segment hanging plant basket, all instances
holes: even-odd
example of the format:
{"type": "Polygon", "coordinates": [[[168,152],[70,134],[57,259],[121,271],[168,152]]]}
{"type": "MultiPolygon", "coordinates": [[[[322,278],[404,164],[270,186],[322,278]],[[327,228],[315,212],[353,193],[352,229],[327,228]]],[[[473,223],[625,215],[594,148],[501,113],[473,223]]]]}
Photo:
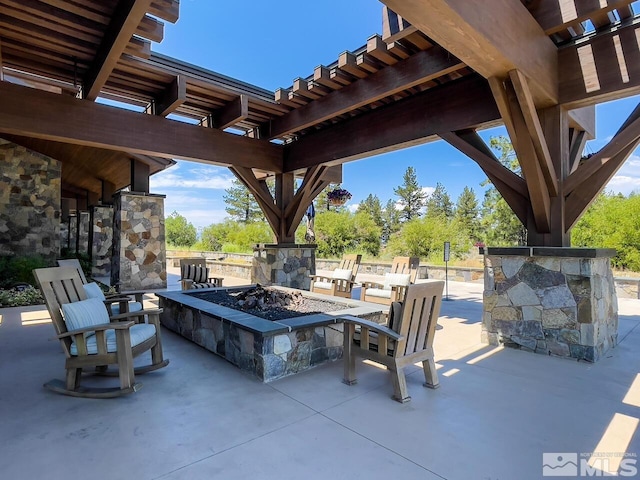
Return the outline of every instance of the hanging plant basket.
{"type": "Polygon", "coordinates": [[[330,191],[327,195],[329,205],[334,206],[341,206],[345,204],[352,197],[351,193],[344,189],[337,189],[330,191]]]}

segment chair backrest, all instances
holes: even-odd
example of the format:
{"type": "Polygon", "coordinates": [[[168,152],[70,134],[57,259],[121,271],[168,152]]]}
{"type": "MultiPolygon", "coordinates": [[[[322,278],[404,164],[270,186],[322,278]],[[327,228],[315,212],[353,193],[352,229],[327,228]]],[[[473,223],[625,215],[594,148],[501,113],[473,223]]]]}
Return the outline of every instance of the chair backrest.
{"type": "Polygon", "coordinates": [[[180,259],[180,264],[181,278],[185,278],[185,275],[184,275],[186,267],[190,266],[194,266],[207,267],[206,262],[207,262],[206,258],[199,257],[197,258],[186,258],[180,259]]]}
{"type": "MultiPolygon", "coordinates": [[[[36,269],[32,272],[38,283],[57,334],[59,335],[68,331],[64,320],[62,316],[61,305],[87,299],[82,280],[76,268],[66,266],[64,267],[56,267],[36,269]]],[[[65,354],[69,357],[72,339],[66,336],[62,341],[65,354]]]]}
{"type": "Polygon", "coordinates": [[[410,274],[410,283],[414,284],[417,277],[419,264],[419,257],[410,257],[394,257],[390,273],[395,274],[410,274]]]}
{"type": "Polygon", "coordinates": [[[352,280],[354,280],[357,274],[359,267],[361,261],[362,255],[358,254],[350,254],[348,255],[344,255],[337,269],[347,269],[352,270],[352,280]]]}
{"type": "Polygon", "coordinates": [[[405,299],[402,304],[401,322],[394,321],[393,329],[405,338],[399,341],[394,353],[395,357],[402,357],[432,347],[441,305],[444,286],[444,281],[438,280],[431,280],[424,283],[414,284],[408,286],[405,299]]]}
{"type": "Polygon", "coordinates": [[[75,259],[61,259],[57,260],[58,267],[71,267],[76,268],[83,283],[86,284],[87,280],[81,265],[78,259],[74,258],[75,259]]]}

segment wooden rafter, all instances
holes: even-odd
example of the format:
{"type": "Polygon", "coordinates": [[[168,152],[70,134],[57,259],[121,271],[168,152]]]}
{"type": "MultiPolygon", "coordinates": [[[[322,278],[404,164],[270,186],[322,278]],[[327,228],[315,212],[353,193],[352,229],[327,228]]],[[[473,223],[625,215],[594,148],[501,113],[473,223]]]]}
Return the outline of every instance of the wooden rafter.
{"type": "Polygon", "coordinates": [[[494,185],[522,223],[526,226],[529,203],[529,196],[525,181],[520,177],[500,163],[491,150],[474,130],[462,130],[464,131],[442,133],[439,136],[460,151],[476,162],[494,185]]]}
{"type": "Polygon", "coordinates": [[[125,50],[141,21],[150,7],[152,0],[121,0],[104,35],[103,40],[94,59],[83,80],[83,97],[88,100],[95,100],[106,82],[120,57],[125,50]]]}
{"type": "Polygon", "coordinates": [[[235,165],[251,167],[273,172],[282,172],[282,147],[267,141],[254,139],[153,116],[99,104],[62,95],[37,90],[3,82],[0,86],[0,132],[23,136],[96,147],[168,158],[180,158],[226,166],[235,165]]]}
{"type": "Polygon", "coordinates": [[[248,96],[243,94],[239,96],[221,108],[211,114],[213,127],[220,129],[224,129],[234,125],[244,120],[248,117],[248,96]]]}
{"type": "Polygon", "coordinates": [[[233,166],[229,168],[234,174],[246,187],[253,195],[260,207],[274,232],[280,231],[280,212],[276,206],[275,201],[268,189],[265,190],[266,182],[257,179],[254,173],[250,168],[233,166]]]}
{"type": "Polygon", "coordinates": [[[520,1],[504,0],[490,0],[479,2],[471,2],[464,0],[382,0],[385,4],[437,43],[445,48],[485,78],[506,76],[509,71],[516,69],[521,71],[528,77],[535,80],[531,87],[535,103],[538,108],[557,104],[558,97],[557,62],[557,48],[520,1]]]}
{"type": "Polygon", "coordinates": [[[270,127],[272,138],[295,132],[348,112],[428,81],[433,78],[446,74],[461,68],[462,63],[439,47],[435,47],[431,50],[419,52],[405,60],[382,70],[368,77],[357,81],[303,107],[295,109],[288,114],[273,120],[270,127]]]}
{"type": "Polygon", "coordinates": [[[581,42],[559,49],[558,53],[559,65],[559,103],[568,108],[577,108],[626,97],[640,93],[640,48],[637,40],[640,35],[640,19],[636,18],[633,21],[598,34],[581,42]]]}
{"type": "Polygon", "coordinates": [[[583,162],[572,174],[568,176],[564,184],[564,194],[568,195],[576,189],[587,183],[591,183],[600,184],[605,176],[601,176],[600,172],[607,164],[626,159],[618,155],[622,152],[630,145],[636,142],[640,137],[640,103],[634,110],[608,144],[595,154],[583,162]]]}
{"type": "Polygon", "coordinates": [[[569,170],[568,175],[576,171],[579,165],[583,151],[587,141],[587,132],[573,129],[572,128],[570,142],[569,166],[569,170]]]}
{"type": "Polygon", "coordinates": [[[159,98],[156,99],[154,109],[154,114],[165,117],[177,109],[179,106],[183,104],[186,99],[186,80],[183,76],[177,75],[167,87],[159,98]]]}
{"type": "Polygon", "coordinates": [[[596,13],[605,14],[610,11],[627,6],[633,2],[633,0],[609,0],[604,4],[599,0],[564,0],[562,1],[542,1],[530,2],[529,10],[531,14],[541,26],[547,35],[559,32],[581,23],[592,18],[596,13]]]}
{"type": "Polygon", "coordinates": [[[285,146],[285,171],[293,171],[321,164],[333,165],[428,142],[440,133],[474,127],[500,118],[486,81],[481,78],[470,76],[407,98],[383,107],[378,108],[342,122],[331,128],[302,136],[299,140],[285,146]]]}

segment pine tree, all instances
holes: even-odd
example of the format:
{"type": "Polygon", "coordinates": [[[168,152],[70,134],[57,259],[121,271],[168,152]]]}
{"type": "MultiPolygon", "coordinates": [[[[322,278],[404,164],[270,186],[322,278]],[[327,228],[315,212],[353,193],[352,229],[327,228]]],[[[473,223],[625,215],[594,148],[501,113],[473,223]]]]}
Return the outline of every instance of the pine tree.
{"type": "Polygon", "coordinates": [[[369,214],[377,226],[382,227],[384,226],[383,217],[382,205],[379,198],[375,195],[369,194],[367,198],[362,202],[358,205],[357,213],[363,212],[369,214]]]}
{"type": "Polygon", "coordinates": [[[249,223],[255,221],[260,221],[264,220],[264,216],[258,204],[253,195],[239,180],[234,179],[231,187],[225,190],[224,200],[226,204],[225,209],[231,219],[237,221],[244,223],[249,223]]]}
{"type": "Polygon", "coordinates": [[[401,211],[396,208],[396,203],[390,199],[387,203],[382,213],[383,227],[382,237],[384,244],[388,241],[391,235],[399,231],[401,226],[401,211]]]}
{"type": "Polygon", "coordinates": [[[451,219],[454,213],[453,204],[444,186],[439,182],[438,182],[434,191],[428,198],[426,201],[426,215],[430,217],[443,217],[447,219],[451,219]]]}
{"type": "Polygon", "coordinates": [[[394,188],[394,194],[401,198],[399,201],[403,208],[401,212],[401,217],[407,221],[420,216],[420,210],[424,205],[426,196],[418,183],[414,167],[408,167],[403,177],[403,185],[396,188],[394,188]]]}
{"type": "Polygon", "coordinates": [[[475,242],[480,241],[480,226],[478,201],[473,189],[466,186],[458,198],[455,211],[455,217],[461,225],[465,227],[469,234],[471,239],[475,242]]]}

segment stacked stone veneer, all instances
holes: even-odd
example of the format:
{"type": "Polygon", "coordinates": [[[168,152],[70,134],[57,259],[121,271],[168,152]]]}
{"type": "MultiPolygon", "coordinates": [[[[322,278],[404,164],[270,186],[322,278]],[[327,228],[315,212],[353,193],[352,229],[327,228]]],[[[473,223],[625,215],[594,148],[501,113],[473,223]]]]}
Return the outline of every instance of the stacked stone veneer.
{"type": "Polygon", "coordinates": [[[259,283],[263,285],[274,285],[306,290],[310,290],[310,275],[315,275],[315,245],[304,245],[292,244],[270,245],[259,244],[255,247],[252,265],[252,274],[251,279],[252,283],[259,283]]]}
{"type": "Polygon", "coordinates": [[[91,247],[92,276],[110,276],[113,244],[113,207],[109,206],[92,206],[90,211],[91,217],[90,243],[91,247]]]}
{"type": "Polygon", "coordinates": [[[121,192],[115,196],[114,209],[114,227],[113,254],[111,268],[111,284],[116,286],[120,291],[144,290],[167,287],[164,209],[164,196],[130,192],[121,192]]]}
{"type": "Polygon", "coordinates": [[[0,139],[0,163],[2,167],[0,171],[0,255],[40,255],[52,262],[58,257],[60,249],[60,232],[59,228],[61,203],[61,165],[59,161],[34,152],[8,141],[0,139]]]}
{"type": "Polygon", "coordinates": [[[610,257],[616,254],[613,250],[593,249],[529,248],[515,249],[488,248],[485,258],[485,285],[484,296],[483,341],[495,345],[501,344],[534,352],[595,362],[617,343],[618,325],[617,301],[613,276],[610,267],[610,257]]]}
{"type": "Polygon", "coordinates": [[[78,211],[78,226],[77,251],[80,253],[89,254],[89,249],[90,225],[91,224],[89,211],[78,211]]]}
{"type": "MultiPolygon", "coordinates": [[[[160,317],[162,325],[223,358],[265,382],[304,371],[320,364],[342,358],[343,348],[343,324],[337,320],[339,315],[353,315],[379,323],[385,322],[384,307],[354,300],[348,300],[350,308],[339,312],[311,315],[272,322],[249,314],[224,307],[193,297],[191,292],[170,291],[157,293],[163,311],[160,317]]],[[[308,293],[310,297],[331,298],[323,295],[308,293]]],[[[334,299],[343,303],[346,299],[334,299]]]]}

